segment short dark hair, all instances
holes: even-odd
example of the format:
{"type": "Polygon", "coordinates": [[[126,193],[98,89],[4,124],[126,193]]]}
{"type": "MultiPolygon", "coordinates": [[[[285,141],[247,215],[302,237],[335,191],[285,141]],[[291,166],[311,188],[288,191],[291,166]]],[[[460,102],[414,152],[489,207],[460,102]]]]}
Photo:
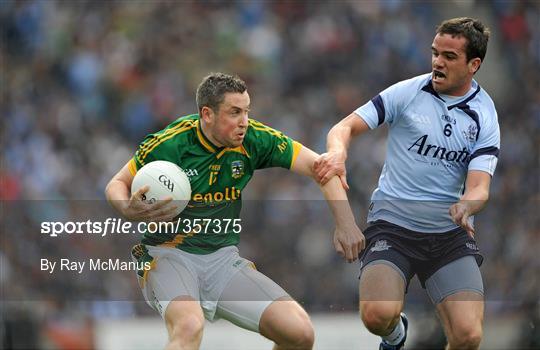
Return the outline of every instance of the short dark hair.
{"type": "Polygon", "coordinates": [[[467,41],[465,50],[467,61],[477,57],[483,61],[487,51],[487,47],[490,34],[489,30],[483,23],[476,19],[465,17],[458,18],[454,18],[443,21],[436,29],[436,34],[448,34],[454,36],[463,36],[467,41]]]}
{"type": "Polygon", "coordinates": [[[211,73],[210,75],[206,76],[197,88],[196,97],[196,101],[199,112],[206,106],[217,112],[220,105],[223,101],[226,93],[244,93],[247,89],[246,83],[237,76],[234,76],[222,73],[211,73]]]}

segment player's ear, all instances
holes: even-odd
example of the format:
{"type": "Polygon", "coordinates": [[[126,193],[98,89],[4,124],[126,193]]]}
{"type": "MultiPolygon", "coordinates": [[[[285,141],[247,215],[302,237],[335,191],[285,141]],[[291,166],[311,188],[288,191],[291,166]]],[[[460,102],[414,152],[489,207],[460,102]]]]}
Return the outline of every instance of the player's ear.
{"type": "Polygon", "coordinates": [[[206,123],[210,123],[213,119],[213,110],[209,107],[205,106],[201,108],[200,112],[200,116],[206,123]]]}
{"type": "Polygon", "coordinates": [[[482,62],[480,58],[476,57],[477,58],[471,59],[468,63],[469,71],[473,74],[474,74],[479,70],[481,63],[482,62]]]}

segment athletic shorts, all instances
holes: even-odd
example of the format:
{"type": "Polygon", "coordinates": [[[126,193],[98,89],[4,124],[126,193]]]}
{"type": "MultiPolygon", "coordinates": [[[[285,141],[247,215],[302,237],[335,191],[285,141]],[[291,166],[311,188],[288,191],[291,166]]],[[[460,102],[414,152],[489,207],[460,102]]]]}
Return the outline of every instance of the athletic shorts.
{"type": "MultiPolygon", "coordinates": [[[[410,230],[382,220],[378,220],[369,224],[364,233],[366,240],[366,248],[360,256],[361,269],[372,262],[379,260],[385,261],[398,268],[404,278],[407,291],[410,280],[417,275],[422,287],[426,289],[426,281],[435,273],[448,264],[465,256],[474,256],[477,266],[482,265],[483,257],[480,253],[475,240],[469,236],[465,230],[461,227],[442,233],[423,233],[410,230]]],[[[480,281],[476,281],[471,289],[479,289],[482,284],[480,276],[480,281]]]]}
{"type": "Polygon", "coordinates": [[[258,332],[259,321],[265,309],[275,300],[290,297],[282,288],[269,278],[256,270],[252,262],[239,256],[237,246],[224,247],[212,253],[203,255],[192,254],[178,249],[172,248],[137,245],[132,249],[132,257],[139,262],[150,262],[151,269],[147,271],[138,271],[138,278],[141,289],[147,303],[164,317],[166,309],[170,302],[179,296],[189,296],[200,302],[205,318],[212,322],[220,318],[224,318],[241,327],[258,332]]]}

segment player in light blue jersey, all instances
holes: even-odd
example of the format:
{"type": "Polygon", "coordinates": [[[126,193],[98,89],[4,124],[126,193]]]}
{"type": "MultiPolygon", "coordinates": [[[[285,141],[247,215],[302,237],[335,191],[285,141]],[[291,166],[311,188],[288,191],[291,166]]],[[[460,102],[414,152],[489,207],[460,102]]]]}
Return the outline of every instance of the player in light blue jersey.
{"type": "Polygon", "coordinates": [[[405,342],[408,322],[402,311],[408,282],[416,274],[436,307],[448,340],[448,349],[478,349],[481,340],[484,304],[482,279],[478,266],[483,262],[474,238],[473,215],[480,211],[488,200],[490,183],[496,166],[500,143],[500,137],[496,111],[492,100],[473,78],[485,57],[490,32],[480,21],[469,18],[455,18],[443,22],[437,29],[432,45],[432,72],[392,85],[333,127],[328,136],[328,151],[316,161],[315,169],[322,184],[337,174],[341,178],[343,186],[347,188],[345,165],[350,140],[368,130],[387,123],[389,130],[386,158],[377,189],[373,193],[368,218],[368,227],[365,231],[366,247],[361,256],[360,309],[363,322],[369,331],[382,337],[380,349],[402,349],[405,342]]]}

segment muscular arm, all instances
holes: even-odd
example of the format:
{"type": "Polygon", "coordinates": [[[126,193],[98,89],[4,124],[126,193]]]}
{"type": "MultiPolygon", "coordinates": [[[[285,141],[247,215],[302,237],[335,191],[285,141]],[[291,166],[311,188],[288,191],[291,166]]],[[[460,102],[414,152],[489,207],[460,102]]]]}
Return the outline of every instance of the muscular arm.
{"type": "Polygon", "coordinates": [[[301,146],[301,148],[297,156],[292,165],[290,170],[298,174],[310,177],[314,179],[313,165],[315,160],[319,155],[313,151],[305,146],[301,146]]]}
{"type": "Polygon", "coordinates": [[[472,170],[468,172],[465,187],[465,192],[460,199],[460,201],[451,206],[449,212],[454,222],[465,229],[471,236],[474,236],[475,230],[468,220],[469,217],[474,215],[483,209],[489,198],[489,192],[491,180],[490,174],[477,170],[472,170]]]}
{"type": "Polygon", "coordinates": [[[336,124],[329,132],[327,138],[327,148],[328,152],[343,153],[344,161],[347,157],[347,152],[351,139],[370,129],[365,121],[355,113],[353,113],[348,116],[336,124]]]}
{"type": "MultiPolygon", "coordinates": [[[[333,177],[323,185],[320,185],[321,190],[331,210],[336,226],[333,240],[336,251],[345,258],[348,262],[352,262],[356,260],[360,251],[364,248],[365,242],[363,235],[356,223],[345,191],[337,177],[333,177]]],[[[291,169],[294,172],[314,178],[316,178],[313,168],[314,163],[318,155],[314,152],[306,147],[302,147],[291,169]]]]}
{"type": "Polygon", "coordinates": [[[370,129],[365,121],[355,113],[352,113],[334,126],[329,132],[327,138],[327,153],[323,154],[316,160],[314,169],[318,180],[321,184],[327,183],[329,179],[336,175],[340,178],[342,184],[345,189],[349,189],[346,179],[345,163],[350,142],[353,138],[370,129]]]}
{"type": "Polygon", "coordinates": [[[131,195],[130,191],[131,185],[133,178],[129,170],[128,164],[126,164],[110,181],[106,187],[105,192],[106,197],[109,203],[120,213],[122,213],[124,209],[124,204],[130,199],[131,195]]]}

